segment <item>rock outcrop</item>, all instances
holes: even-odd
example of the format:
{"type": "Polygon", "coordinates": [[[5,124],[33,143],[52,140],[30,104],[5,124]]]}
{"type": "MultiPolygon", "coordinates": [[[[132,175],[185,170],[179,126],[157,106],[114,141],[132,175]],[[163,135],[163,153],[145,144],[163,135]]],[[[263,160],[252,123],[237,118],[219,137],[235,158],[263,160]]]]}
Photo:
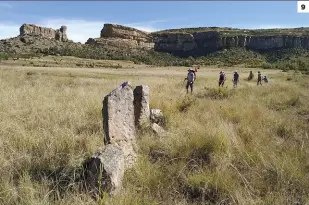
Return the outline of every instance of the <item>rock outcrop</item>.
{"type": "Polygon", "coordinates": [[[89,191],[101,196],[104,191],[110,194],[116,194],[121,190],[123,177],[125,170],[134,166],[136,159],[136,142],[135,138],[136,133],[135,124],[134,107],[133,103],[134,99],[133,90],[127,80],[106,96],[104,97],[102,110],[103,122],[103,127],[105,135],[104,141],[105,147],[84,163],[86,184],[89,191]]]}
{"type": "Polygon", "coordinates": [[[165,122],[163,112],[159,109],[150,109],[150,118],[151,128],[154,133],[160,137],[166,136],[167,133],[166,132],[162,126],[166,123],[165,122]]]}
{"type": "Polygon", "coordinates": [[[103,46],[107,46],[114,47],[120,49],[144,49],[149,50],[154,48],[154,43],[145,42],[127,39],[115,38],[89,38],[86,43],[86,44],[90,45],[103,46]]]}
{"type": "MultiPolygon", "coordinates": [[[[213,27],[203,28],[195,28],[175,29],[149,33],[130,27],[114,24],[105,24],[99,35],[99,38],[89,38],[83,48],[88,48],[87,44],[100,47],[104,50],[112,51],[109,53],[115,53],[120,51],[128,57],[134,49],[134,53],[153,49],[159,52],[167,52],[180,57],[197,56],[204,56],[210,53],[224,49],[240,47],[260,52],[270,51],[287,48],[302,48],[309,49],[309,28],[279,29],[267,29],[251,30],[213,27]]],[[[15,43],[15,47],[10,45],[11,39],[0,42],[0,51],[4,52],[8,51],[16,53],[23,50],[31,50],[38,52],[43,47],[48,47],[48,45],[41,46],[40,41],[53,40],[50,44],[55,44],[55,42],[68,42],[66,31],[68,27],[64,26],[57,30],[49,28],[41,27],[31,24],[23,24],[20,28],[20,33],[19,38],[25,44],[15,43]],[[20,48],[27,47],[27,49],[20,48]]]]}
{"type": "Polygon", "coordinates": [[[159,109],[151,109],[150,112],[150,119],[152,123],[160,124],[160,125],[164,124],[164,117],[163,112],[159,109]]]}
{"type": "Polygon", "coordinates": [[[148,42],[152,41],[151,37],[150,37],[149,33],[133,28],[125,26],[114,24],[104,24],[104,26],[102,30],[101,29],[101,33],[100,37],[103,38],[117,38],[134,40],[144,42],[148,42]]]}
{"type": "Polygon", "coordinates": [[[244,34],[242,35],[238,35],[224,36],[222,32],[212,31],[206,31],[208,32],[183,33],[166,33],[154,34],[153,40],[155,44],[154,48],[156,51],[167,52],[182,56],[186,56],[190,55],[197,56],[202,56],[215,51],[228,48],[239,47],[260,51],[264,51],[285,48],[302,48],[309,49],[309,32],[307,36],[279,35],[256,35],[252,36],[244,34]]]}
{"type": "Polygon", "coordinates": [[[162,137],[166,136],[167,133],[166,132],[161,126],[156,123],[152,123],[151,126],[152,129],[154,133],[160,137],[162,137]]]}
{"type": "Polygon", "coordinates": [[[134,90],[134,97],[135,123],[136,127],[141,127],[145,126],[146,127],[150,125],[150,117],[149,98],[149,87],[146,85],[140,85],[142,86],[137,86],[134,90]]]}
{"type": "Polygon", "coordinates": [[[104,97],[103,104],[102,115],[103,113],[103,127],[105,135],[105,144],[116,144],[121,148],[124,153],[125,161],[125,167],[129,168],[133,166],[136,159],[136,141],[135,137],[136,133],[135,124],[134,107],[133,103],[134,99],[133,90],[129,84],[127,84],[123,87],[121,86],[114,90],[108,95],[104,97]]]}
{"type": "Polygon", "coordinates": [[[149,33],[140,30],[125,26],[114,24],[104,24],[104,26],[102,30],[101,31],[100,38],[89,38],[86,44],[95,45],[103,45],[113,46],[119,48],[140,49],[151,49],[154,47],[154,43],[152,42],[152,38],[149,33]]]}
{"type": "Polygon", "coordinates": [[[65,26],[61,26],[61,28],[56,30],[51,28],[42,27],[32,24],[23,24],[20,28],[20,36],[31,35],[36,36],[40,36],[44,38],[57,40],[60,41],[66,41],[68,40],[66,32],[67,31],[67,27],[65,26]]]}
{"type": "Polygon", "coordinates": [[[160,136],[165,136],[166,132],[158,123],[163,123],[163,114],[159,109],[149,110],[149,87],[145,85],[138,86],[133,90],[129,82],[125,80],[120,86],[104,97],[102,113],[103,119],[103,127],[105,135],[104,143],[105,147],[84,163],[86,184],[88,188],[88,190],[100,196],[105,192],[112,194],[117,194],[122,187],[122,181],[125,170],[133,167],[136,161],[137,156],[136,151],[136,130],[141,128],[146,122],[146,127],[150,127],[154,133],[160,136]]]}
{"type": "Polygon", "coordinates": [[[253,50],[262,51],[285,48],[302,48],[309,49],[309,30],[305,28],[297,28],[293,30],[283,29],[282,30],[276,29],[252,30],[213,27],[205,28],[178,29],[149,33],[132,28],[114,24],[105,24],[101,31],[100,38],[92,39],[87,40],[87,44],[105,45],[109,45],[120,48],[132,48],[139,49],[144,48],[151,49],[153,48],[157,51],[171,53],[180,56],[202,56],[219,50],[236,47],[241,47],[253,50]],[[298,34],[293,35],[292,30],[298,34]]]}
{"type": "Polygon", "coordinates": [[[96,153],[88,160],[84,163],[85,177],[86,183],[88,190],[92,192],[95,195],[99,194],[100,196],[103,192],[107,192],[112,195],[119,193],[122,187],[122,182],[124,174],[125,167],[124,158],[124,152],[116,145],[110,144],[105,146],[102,150],[100,150],[96,153]]]}

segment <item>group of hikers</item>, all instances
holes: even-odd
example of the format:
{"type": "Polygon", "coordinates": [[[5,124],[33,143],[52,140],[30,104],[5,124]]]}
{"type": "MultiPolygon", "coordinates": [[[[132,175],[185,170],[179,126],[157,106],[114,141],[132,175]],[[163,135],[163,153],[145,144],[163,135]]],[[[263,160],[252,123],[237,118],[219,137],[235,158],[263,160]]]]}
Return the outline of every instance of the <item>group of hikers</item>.
{"type": "MultiPolygon", "coordinates": [[[[186,87],[187,93],[189,92],[188,90],[190,86],[191,92],[192,94],[193,90],[193,86],[196,79],[196,74],[199,68],[200,67],[195,67],[195,69],[194,70],[190,68],[189,68],[187,76],[185,79],[187,82],[186,87]]],[[[220,71],[219,76],[219,81],[218,79],[219,86],[223,87],[226,80],[226,76],[224,72],[222,71],[220,71]]],[[[262,80],[266,83],[268,83],[268,79],[265,75],[262,79],[262,75],[260,71],[258,71],[257,85],[262,85],[262,80]]],[[[233,87],[236,88],[239,82],[239,75],[237,71],[235,71],[233,77],[232,82],[233,80],[233,87]]],[[[253,72],[251,70],[248,79],[248,80],[252,80],[254,76],[253,72]]]]}

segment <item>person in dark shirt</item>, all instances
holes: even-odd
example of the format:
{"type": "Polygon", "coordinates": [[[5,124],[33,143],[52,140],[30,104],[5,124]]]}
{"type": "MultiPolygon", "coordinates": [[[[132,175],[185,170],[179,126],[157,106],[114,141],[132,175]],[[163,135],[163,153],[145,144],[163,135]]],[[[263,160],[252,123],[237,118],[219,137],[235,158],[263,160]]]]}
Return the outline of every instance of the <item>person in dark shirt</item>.
{"type": "Polygon", "coordinates": [[[220,71],[219,76],[219,87],[222,86],[223,88],[224,84],[224,83],[226,79],[225,73],[222,71],[220,71]]]}
{"type": "Polygon", "coordinates": [[[268,79],[267,76],[263,76],[265,77],[263,79],[264,83],[268,83],[268,79]]]}
{"type": "Polygon", "coordinates": [[[258,73],[258,78],[257,85],[262,85],[262,76],[259,70],[258,73]]]}
{"type": "Polygon", "coordinates": [[[237,87],[237,85],[239,81],[239,75],[237,71],[235,71],[234,74],[233,83],[234,87],[237,87]]]}

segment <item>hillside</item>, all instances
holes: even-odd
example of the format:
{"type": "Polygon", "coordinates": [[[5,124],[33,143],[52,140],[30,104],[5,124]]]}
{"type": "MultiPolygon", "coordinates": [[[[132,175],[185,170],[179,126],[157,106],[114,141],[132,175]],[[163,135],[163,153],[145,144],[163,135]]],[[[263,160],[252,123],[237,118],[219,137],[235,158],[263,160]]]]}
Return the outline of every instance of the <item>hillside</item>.
{"type": "Polygon", "coordinates": [[[48,55],[75,56],[83,58],[98,59],[125,60],[130,60],[136,63],[143,63],[152,65],[171,66],[211,65],[226,66],[230,66],[243,64],[250,67],[254,67],[288,69],[293,69],[306,71],[308,68],[306,59],[308,55],[309,43],[309,28],[277,29],[262,29],[252,30],[214,27],[202,28],[187,28],[166,30],[150,33],[124,26],[112,24],[105,24],[98,38],[89,38],[85,44],[75,43],[68,39],[66,33],[67,27],[63,26],[59,29],[42,28],[31,24],[24,24],[21,27],[19,36],[0,41],[0,59],[6,59],[9,57],[18,57],[48,55]]]}

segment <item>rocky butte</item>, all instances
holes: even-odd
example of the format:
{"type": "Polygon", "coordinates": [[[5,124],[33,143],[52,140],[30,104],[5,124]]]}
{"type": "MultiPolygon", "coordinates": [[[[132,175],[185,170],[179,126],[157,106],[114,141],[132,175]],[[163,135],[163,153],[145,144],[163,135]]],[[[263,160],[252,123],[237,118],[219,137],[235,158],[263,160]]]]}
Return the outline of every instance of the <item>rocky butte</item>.
{"type": "Polygon", "coordinates": [[[44,38],[57,40],[59,41],[63,41],[63,42],[68,40],[66,32],[67,31],[67,27],[65,26],[61,26],[61,28],[56,30],[51,28],[42,27],[32,24],[23,24],[20,28],[20,36],[28,35],[32,35],[40,36],[44,38]]]}
{"type": "Polygon", "coordinates": [[[153,45],[152,37],[149,33],[133,28],[125,26],[114,24],[104,24],[100,34],[100,38],[89,38],[86,44],[99,45],[108,45],[121,48],[143,49],[150,49],[154,48],[154,43],[153,45]]]}

